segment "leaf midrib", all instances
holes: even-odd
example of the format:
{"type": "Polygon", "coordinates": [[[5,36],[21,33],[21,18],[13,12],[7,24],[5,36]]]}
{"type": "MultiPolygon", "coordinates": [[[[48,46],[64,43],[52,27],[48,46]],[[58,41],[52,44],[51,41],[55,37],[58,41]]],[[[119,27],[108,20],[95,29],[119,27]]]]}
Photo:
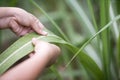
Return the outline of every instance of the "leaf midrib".
{"type": "MultiPolygon", "coordinates": [[[[28,42],[21,47],[15,51],[4,60],[0,63],[0,68],[2,65],[3,64],[13,56],[22,49],[31,43],[33,41],[30,41],[28,42]]],[[[37,40],[46,36],[41,36],[35,39],[37,39],[37,40]]],[[[50,36],[55,36],[53,35],[52,35],[50,36]]]]}

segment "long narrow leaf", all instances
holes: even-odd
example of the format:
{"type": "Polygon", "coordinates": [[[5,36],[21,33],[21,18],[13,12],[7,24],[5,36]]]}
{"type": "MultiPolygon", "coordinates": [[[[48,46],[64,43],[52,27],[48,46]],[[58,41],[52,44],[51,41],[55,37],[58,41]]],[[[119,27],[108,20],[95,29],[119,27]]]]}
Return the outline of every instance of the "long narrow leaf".
{"type": "Polygon", "coordinates": [[[25,36],[21,38],[12,45],[0,55],[0,74],[1,74],[13,64],[18,60],[26,55],[32,51],[33,51],[33,47],[31,43],[31,39],[34,37],[36,37],[38,39],[44,40],[50,42],[61,43],[66,44],[65,41],[64,42],[61,38],[57,37],[56,36],[49,33],[49,35],[47,36],[40,36],[34,33],[32,33],[30,34],[25,36]]]}
{"type": "MultiPolygon", "coordinates": [[[[120,69],[120,36],[119,36],[117,44],[118,56],[118,66],[120,69]]],[[[120,75],[120,72],[119,73],[120,75]]]]}
{"type": "Polygon", "coordinates": [[[98,31],[97,21],[96,23],[96,21],[94,12],[92,4],[90,0],[87,0],[89,10],[90,10],[91,17],[94,25],[95,30],[98,31]]]}
{"type": "MultiPolygon", "coordinates": [[[[102,62],[103,60],[103,67],[104,73],[106,80],[111,80],[110,65],[111,55],[111,51],[109,50],[113,49],[111,47],[109,37],[110,39],[110,34],[109,36],[110,31],[111,30],[107,29],[105,31],[101,33],[102,48],[102,51],[101,51],[103,59],[102,62]]],[[[108,16],[109,12],[109,1],[111,0],[100,0],[100,27],[102,28],[108,23],[109,19],[109,14],[108,16]]]]}
{"type": "Polygon", "coordinates": [[[69,63],[65,66],[68,66],[79,53],[80,52],[85,48],[87,44],[88,44],[98,35],[109,27],[113,22],[118,20],[119,18],[120,20],[120,15],[116,17],[105,26],[101,29],[95,34],[85,43],[83,45],[79,50],[73,57],[70,62],[67,62],[69,63]]]}
{"type": "Polygon", "coordinates": [[[83,45],[75,54],[72,58],[67,64],[66,66],[67,66],[74,60],[72,59],[76,59],[74,58],[78,56],[76,55],[80,55],[79,54],[86,46],[87,45],[98,35],[109,27],[111,24],[119,19],[120,19],[120,15],[119,15],[116,17],[105,26],[101,29],[94,35],[85,43],[83,45]]]}
{"type": "MultiPolygon", "coordinates": [[[[35,37],[38,39],[50,42],[52,42],[64,45],[70,50],[74,53],[79,49],[77,48],[71,44],[65,41],[59,37],[55,35],[48,31],[47,32],[49,33],[48,36],[40,36],[35,33],[32,33],[25,36],[21,38],[12,45],[0,55],[0,74],[4,73],[7,69],[17,61],[23,57],[28,54],[32,51],[33,51],[33,47],[31,41],[32,38],[35,37]]],[[[103,76],[102,72],[95,62],[94,63],[94,59],[93,61],[89,56],[82,52],[80,52],[79,56],[80,56],[79,58],[83,66],[88,70],[96,77],[101,79],[103,76]]]]}
{"type": "Polygon", "coordinates": [[[54,26],[58,31],[65,40],[69,41],[69,40],[64,33],[59,27],[48,15],[36,2],[32,0],[30,0],[31,2],[32,3],[43,13],[54,26]]]}
{"type": "Polygon", "coordinates": [[[86,32],[86,34],[87,32],[89,36],[90,36],[96,33],[96,32],[92,24],[86,14],[82,8],[78,3],[77,0],[66,0],[71,9],[79,15],[80,16],[76,16],[80,19],[81,22],[82,20],[83,24],[82,26],[85,26],[82,28],[87,27],[85,28],[86,32]]]}
{"type": "MultiPolygon", "coordinates": [[[[117,22],[114,22],[113,25],[114,26],[112,30],[114,34],[115,39],[117,40],[119,36],[119,31],[117,22]]],[[[115,15],[112,4],[111,2],[110,7],[110,17],[112,20],[115,16],[115,15]]]]}

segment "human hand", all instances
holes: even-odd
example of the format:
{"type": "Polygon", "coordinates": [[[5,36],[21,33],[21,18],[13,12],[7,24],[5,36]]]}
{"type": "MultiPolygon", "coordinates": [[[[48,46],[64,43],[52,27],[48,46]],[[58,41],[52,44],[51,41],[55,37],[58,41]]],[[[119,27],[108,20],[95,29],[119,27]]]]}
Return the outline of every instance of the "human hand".
{"type": "Polygon", "coordinates": [[[33,48],[35,48],[33,53],[31,57],[28,59],[22,62],[14,67],[10,69],[2,75],[0,76],[0,80],[36,80],[41,73],[42,73],[45,68],[49,66],[54,62],[55,62],[55,61],[60,53],[60,48],[57,46],[53,44],[47,43],[49,42],[40,41],[35,38],[34,39],[33,37],[32,42],[35,47],[33,48]]]}
{"type": "Polygon", "coordinates": [[[46,66],[49,66],[55,62],[57,58],[60,54],[60,48],[59,47],[55,45],[44,41],[40,41],[35,38],[33,38],[32,41],[33,45],[35,46],[34,51],[35,52],[30,55],[33,56],[39,56],[39,58],[44,58],[45,60],[46,62],[47,60],[46,66]]]}
{"type": "Polygon", "coordinates": [[[21,36],[25,35],[25,34],[30,32],[33,31],[37,32],[38,34],[47,35],[47,32],[43,31],[44,26],[42,24],[39,20],[39,19],[36,18],[36,17],[22,9],[13,7],[1,7],[0,10],[1,11],[0,14],[0,28],[9,28],[18,35],[21,36]]]}

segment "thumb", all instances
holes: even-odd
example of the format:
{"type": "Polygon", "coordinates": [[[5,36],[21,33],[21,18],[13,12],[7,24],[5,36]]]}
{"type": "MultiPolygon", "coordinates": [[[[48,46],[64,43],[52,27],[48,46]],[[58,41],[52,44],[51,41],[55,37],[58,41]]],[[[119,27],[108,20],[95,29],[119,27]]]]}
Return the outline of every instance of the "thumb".
{"type": "Polygon", "coordinates": [[[35,38],[32,38],[32,41],[33,45],[36,45],[38,42],[39,41],[35,38]]]}

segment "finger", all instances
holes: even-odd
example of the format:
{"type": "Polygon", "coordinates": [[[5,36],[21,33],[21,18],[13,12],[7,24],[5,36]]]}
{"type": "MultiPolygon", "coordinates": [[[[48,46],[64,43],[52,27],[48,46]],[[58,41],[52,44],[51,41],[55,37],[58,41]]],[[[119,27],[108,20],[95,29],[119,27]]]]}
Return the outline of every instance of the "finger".
{"type": "Polygon", "coordinates": [[[46,35],[47,35],[47,32],[43,31],[44,26],[42,25],[44,24],[40,23],[41,22],[37,19],[35,17],[31,25],[31,26],[33,29],[34,30],[39,34],[46,35]]]}
{"type": "Polygon", "coordinates": [[[40,25],[41,30],[42,28],[43,30],[44,26],[39,20],[40,19],[38,19],[33,15],[29,13],[32,17],[32,20],[34,20],[30,23],[34,24],[32,23],[37,23],[38,25],[39,27],[40,25]]]}
{"type": "Polygon", "coordinates": [[[40,41],[35,38],[32,38],[32,42],[34,46],[35,45],[40,41]]]}
{"type": "Polygon", "coordinates": [[[25,35],[29,33],[30,33],[31,29],[32,28],[24,27],[23,26],[23,30],[18,34],[21,36],[25,35]]]}
{"type": "Polygon", "coordinates": [[[12,17],[10,21],[9,20],[9,25],[10,27],[13,31],[14,32],[19,36],[20,36],[20,34],[23,30],[23,26],[19,25],[12,17]]]}
{"type": "Polygon", "coordinates": [[[9,23],[11,19],[11,17],[2,17],[4,18],[0,18],[0,28],[6,28],[10,27],[9,24],[9,23]]]}

